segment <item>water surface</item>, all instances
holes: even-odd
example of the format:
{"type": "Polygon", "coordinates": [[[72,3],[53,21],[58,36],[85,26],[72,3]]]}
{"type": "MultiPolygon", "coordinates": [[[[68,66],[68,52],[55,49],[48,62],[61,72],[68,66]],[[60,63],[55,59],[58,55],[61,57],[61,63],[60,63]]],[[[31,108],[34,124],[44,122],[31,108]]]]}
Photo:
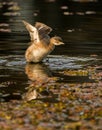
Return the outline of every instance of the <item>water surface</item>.
{"type": "MultiPolygon", "coordinates": [[[[101,108],[102,100],[101,102],[102,92],[102,20],[101,1],[81,2],[73,0],[65,0],[61,1],[57,0],[26,0],[23,2],[20,0],[16,1],[16,0],[10,1],[0,0],[0,102],[2,106],[2,110],[8,109],[4,117],[2,113],[0,120],[2,121],[6,120],[5,123],[7,128],[17,128],[20,124],[19,117],[28,125],[30,129],[40,129],[40,128],[52,130],[53,129],[74,129],[73,125],[77,130],[80,126],[80,130],[86,128],[87,130],[97,128],[97,130],[101,130],[101,108]],[[50,35],[52,36],[56,35],[61,36],[65,44],[65,45],[56,47],[54,51],[45,59],[42,64],[30,64],[26,63],[24,56],[25,51],[28,46],[30,41],[30,37],[23,24],[21,20],[25,20],[33,25],[37,21],[42,22],[54,28],[50,35]],[[16,108],[21,115],[25,112],[24,117],[17,115],[16,119],[14,115],[15,111],[17,113],[16,108]],[[28,104],[21,104],[25,101],[35,101],[28,104]],[[13,126],[13,118],[19,123],[13,126]],[[8,108],[13,108],[11,107],[15,106],[15,110],[8,108]],[[12,114],[8,115],[8,110],[12,113],[12,114]],[[45,112],[47,116],[46,119],[44,118],[45,112]],[[93,119],[97,123],[95,124],[93,123],[93,119]],[[5,105],[2,103],[7,103],[5,105]],[[29,116],[27,115],[29,112],[29,116]],[[11,121],[11,125],[9,124],[11,121]]],[[[2,129],[4,127],[1,121],[2,129]]],[[[24,125],[24,129],[28,126],[24,125]]]]}

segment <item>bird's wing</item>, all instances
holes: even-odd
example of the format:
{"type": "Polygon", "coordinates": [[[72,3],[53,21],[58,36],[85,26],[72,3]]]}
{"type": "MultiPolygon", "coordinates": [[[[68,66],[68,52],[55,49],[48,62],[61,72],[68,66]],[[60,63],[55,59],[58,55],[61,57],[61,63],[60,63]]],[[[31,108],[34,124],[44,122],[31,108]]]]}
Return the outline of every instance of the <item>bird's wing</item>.
{"type": "Polygon", "coordinates": [[[52,30],[52,28],[42,23],[38,22],[36,22],[35,26],[37,29],[39,33],[39,36],[48,35],[52,30]]]}
{"type": "Polygon", "coordinates": [[[23,22],[26,27],[26,28],[28,31],[30,35],[32,43],[33,42],[38,43],[40,40],[37,28],[33,26],[27,22],[23,20],[22,22],[23,22]]]}

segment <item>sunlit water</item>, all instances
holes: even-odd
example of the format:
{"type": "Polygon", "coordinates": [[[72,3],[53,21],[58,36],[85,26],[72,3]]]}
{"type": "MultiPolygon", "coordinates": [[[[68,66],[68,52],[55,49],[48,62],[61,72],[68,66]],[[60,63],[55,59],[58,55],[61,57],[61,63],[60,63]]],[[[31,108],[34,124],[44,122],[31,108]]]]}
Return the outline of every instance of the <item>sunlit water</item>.
{"type": "MultiPolygon", "coordinates": [[[[28,90],[25,89],[28,88],[31,83],[29,80],[33,82],[32,83],[36,81],[37,82],[41,81],[41,83],[46,83],[47,78],[51,77],[54,78],[54,77],[59,79],[58,80],[57,82],[70,83],[88,83],[95,82],[96,79],[92,79],[88,73],[91,72],[90,68],[94,69],[98,67],[99,68],[100,68],[99,72],[101,72],[101,64],[102,60],[98,58],[88,57],[79,57],[81,56],[73,57],[66,56],[52,55],[48,56],[48,58],[44,60],[42,64],[27,64],[25,60],[23,55],[9,55],[7,56],[0,56],[0,87],[1,91],[0,92],[1,101],[3,101],[13,99],[22,99],[24,93],[28,90]],[[69,73],[68,75],[63,74],[67,72],[69,71],[69,73]],[[72,72],[71,74],[70,72],[71,70],[72,72]]],[[[56,81],[54,80],[53,80],[54,82],[56,81]]],[[[39,87],[41,86],[40,84],[39,87]]]]}
{"type": "MultiPolygon", "coordinates": [[[[8,101],[11,99],[24,99],[24,93],[26,93],[31,81],[36,79],[34,72],[41,74],[36,76],[41,80],[38,76],[43,77],[43,76],[47,77],[54,77],[59,79],[56,82],[70,83],[95,82],[95,79],[90,78],[90,76],[87,71],[90,67],[96,68],[100,68],[99,70],[101,73],[102,65],[101,67],[102,59],[101,61],[102,55],[102,14],[101,10],[100,3],[96,2],[97,3],[89,3],[83,4],[85,3],[69,2],[65,1],[61,2],[60,1],[56,2],[54,1],[50,2],[46,0],[45,2],[39,1],[27,0],[22,4],[22,0],[18,0],[18,2],[14,1],[10,1],[7,3],[4,1],[0,1],[0,18],[1,16],[0,23],[0,97],[1,101],[8,101]],[[50,36],[57,35],[61,36],[66,45],[60,46],[55,49],[50,56],[44,60],[43,65],[31,65],[32,71],[28,69],[30,69],[25,60],[24,55],[26,49],[30,40],[28,33],[23,25],[22,20],[25,20],[33,24],[34,22],[39,21],[44,23],[50,26],[54,29],[50,36]],[[68,74],[69,69],[71,72],[68,74]],[[67,70],[67,76],[65,74],[67,70]],[[50,72],[50,76],[49,75],[48,71],[50,72]],[[30,73],[30,77],[29,75],[28,71],[30,73]]],[[[55,80],[52,81],[55,82],[55,80]]]]}

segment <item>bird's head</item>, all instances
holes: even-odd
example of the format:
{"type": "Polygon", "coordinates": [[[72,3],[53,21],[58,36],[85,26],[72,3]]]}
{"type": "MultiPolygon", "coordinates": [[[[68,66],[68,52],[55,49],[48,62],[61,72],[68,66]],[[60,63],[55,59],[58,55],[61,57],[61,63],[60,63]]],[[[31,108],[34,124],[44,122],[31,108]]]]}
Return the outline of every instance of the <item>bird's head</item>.
{"type": "Polygon", "coordinates": [[[65,43],[62,42],[62,38],[58,36],[54,36],[56,37],[52,37],[50,40],[52,44],[53,43],[55,45],[61,45],[65,43]]]}

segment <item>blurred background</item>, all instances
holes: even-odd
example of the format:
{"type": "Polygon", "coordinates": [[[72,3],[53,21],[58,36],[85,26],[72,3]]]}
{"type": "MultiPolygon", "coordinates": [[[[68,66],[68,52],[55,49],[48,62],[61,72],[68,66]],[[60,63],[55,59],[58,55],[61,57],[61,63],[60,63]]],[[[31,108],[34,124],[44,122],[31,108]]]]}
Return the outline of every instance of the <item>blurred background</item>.
{"type": "Polygon", "coordinates": [[[0,53],[1,55],[10,54],[24,54],[26,48],[27,48],[28,44],[27,44],[30,40],[30,39],[29,35],[24,26],[21,20],[25,20],[33,25],[36,21],[42,22],[53,28],[53,30],[51,34],[51,36],[56,35],[61,36],[64,42],[66,43],[65,46],[58,47],[53,53],[54,54],[71,55],[92,55],[90,54],[100,55],[102,51],[102,1],[100,0],[28,0],[23,1],[21,0],[0,0],[0,53]]]}

